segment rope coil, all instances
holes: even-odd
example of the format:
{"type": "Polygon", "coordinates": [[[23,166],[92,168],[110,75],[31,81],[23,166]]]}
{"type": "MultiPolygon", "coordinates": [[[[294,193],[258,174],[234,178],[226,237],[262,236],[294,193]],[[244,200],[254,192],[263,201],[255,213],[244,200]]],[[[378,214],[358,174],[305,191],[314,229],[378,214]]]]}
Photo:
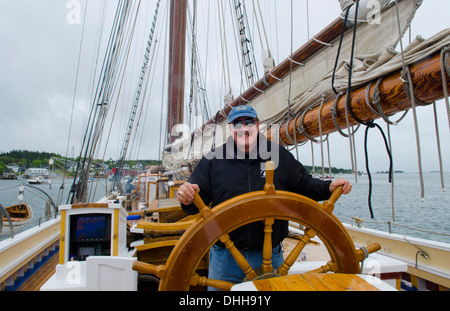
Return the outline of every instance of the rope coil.
{"type": "Polygon", "coordinates": [[[370,110],[376,115],[382,118],[387,124],[392,125],[398,125],[399,122],[407,115],[408,111],[405,111],[401,117],[396,121],[390,121],[389,119],[384,112],[381,106],[381,93],[379,89],[379,87],[384,77],[380,77],[375,84],[374,90],[372,98],[372,102],[370,99],[370,90],[372,86],[373,82],[369,82],[367,86],[365,91],[365,95],[366,103],[370,110]]]}
{"type": "Polygon", "coordinates": [[[361,265],[360,269],[361,273],[363,272],[364,262],[369,256],[370,255],[368,250],[365,246],[361,246],[363,247],[360,247],[360,249],[363,253],[363,259],[361,261],[361,265]]]}
{"type": "Polygon", "coordinates": [[[311,108],[307,109],[304,110],[301,115],[301,118],[298,124],[297,129],[299,132],[300,133],[310,140],[316,143],[319,142],[311,136],[305,131],[307,130],[303,127],[303,123],[305,115],[305,114],[311,110],[312,110],[312,106],[311,108]]]}
{"type": "Polygon", "coordinates": [[[411,101],[412,103],[414,100],[414,105],[421,106],[426,106],[432,104],[430,103],[424,102],[418,99],[414,94],[414,88],[409,67],[410,66],[405,66],[401,73],[401,79],[403,83],[405,93],[411,101]]]}
{"type": "Polygon", "coordinates": [[[447,116],[449,127],[449,131],[450,129],[450,109],[449,96],[447,86],[447,76],[450,77],[450,66],[448,65],[449,61],[450,49],[450,45],[445,47],[441,50],[441,71],[443,87],[444,94],[444,98],[446,103],[447,116]]]}
{"type": "MultiPolygon", "coordinates": [[[[419,133],[417,116],[416,107],[417,101],[416,103],[416,98],[414,95],[413,84],[411,75],[408,66],[404,66],[404,70],[402,72],[402,77],[404,74],[407,79],[410,90],[408,95],[408,92],[405,87],[405,93],[410,97],[412,107],[413,115],[414,126],[416,141],[417,152],[418,162],[418,167],[420,183],[421,195],[421,200],[424,201],[424,185],[422,167],[421,149],[419,133]]],[[[422,102],[419,101],[419,105],[422,105],[422,102]]]]}
{"type": "Polygon", "coordinates": [[[344,137],[348,137],[348,135],[343,132],[338,124],[337,119],[336,121],[337,113],[337,104],[340,98],[343,94],[341,91],[340,93],[338,93],[336,97],[332,107],[331,106],[330,111],[332,118],[333,122],[338,132],[344,137]]]}

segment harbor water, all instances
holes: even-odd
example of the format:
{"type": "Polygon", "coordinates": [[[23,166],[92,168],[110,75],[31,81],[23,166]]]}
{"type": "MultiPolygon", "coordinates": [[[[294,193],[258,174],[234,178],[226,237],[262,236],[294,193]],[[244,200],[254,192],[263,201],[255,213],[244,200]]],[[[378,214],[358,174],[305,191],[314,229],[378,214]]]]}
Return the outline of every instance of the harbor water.
{"type": "Polygon", "coordinates": [[[372,174],[372,189],[371,204],[374,218],[372,220],[369,208],[369,175],[358,175],[356,181],[354,176],[348,175],[344,177],[353,183],[353,191],[348,195],[341,196],[334,209],[334,213],[343,223],[355,224],[355,220],[350,217],[355,217],[365,220],[360,226],[385,231],[389,231],[393,233],[443,242],[450,243],[450,173],[443,173],[444,187],[442,185],[440,172],[423,173],[423,201],[419,173],[395,173],[391,184],[389,182],[387,173],[372,174]]]}
{"type": "MultiPolygon", "coordinates": [[[[372,194],[371,201],[374,218],[372,220],[368,205],[369,182],[368,175],[361,175],[356,178],[352,175],[340,176],[350,180],[354,186],[351,194],[342,196],[336,204],[334,214],[344,223],[354,224],[353,216],[364,220],[361,226],[394,233],[443,242],[450,243],[450,219],[449,215],[450,209],[450,173],[444,173],[444,179],[445,185],[443,190],[439,173],[423,173],[424,187],[424,200],[421,199],[421,190],[418,173],[396,173],[393,180],[394,192],[392,192],[392,184],[388,182],[388,174],[372,174],[372,194]]],[[[46,220],[45,219],[45,209],[47,197],[39,191],[30,187],[25,187],[23,201],[30,205],[34,213],[34,219],[30,225],[14,232],[17,233],[46,220]]],[[[5,207],[19,203],[18,197],[20,184],[26,183],[26,180],[0,180],[0,203],[5,207]]],[[[72,180],[67,178],[64,182],[64,189],[60,192],[63,179],[53,179],[51,186],[47,183],[35,185],[52,197],[55,203],[66,204],[72,180]]],[[[106,194],[106,179],[89,183],[91,187],[96,187],[96,193],[92,200],[97,200],[106,194]]],[[[0,240],[7,238],[3,233],[0,240]]]]}
{"type": "MultiPolygon", "coordinates": [[[[46,221],[46,204],[49,195],[57,206],[60,205],[67,204],[68,196],[73,180],[72,178],[67,179],[59,178],[55,178],[49,184],[48,180],[41,184],[34,184],[28,186],[27,179],[13,180],[0,180],[0,202],[5,208],[9,206],[17,204],[20,202],[18,198],[20,185],[24,184],[23,202],[26,202],[33,209],[33,220],[27,225],[17,230],[14,230],[14,234],[18,233],[46,221]]],[[[93,193],[96,192],[91,199],[94,202],[105,196],[107,190],[106,185],[106,179],[100,179],[89,182],[88,189],[94,189],[93,193]]],[[[10,237],[9,231],[7,234],[0,234],[0,240],[10,237]]],[[[54,216],[54,208],[51,206],[53,218],[54,216]]],[[[111,186],[110,181],[107,186],[111,186]]]]}

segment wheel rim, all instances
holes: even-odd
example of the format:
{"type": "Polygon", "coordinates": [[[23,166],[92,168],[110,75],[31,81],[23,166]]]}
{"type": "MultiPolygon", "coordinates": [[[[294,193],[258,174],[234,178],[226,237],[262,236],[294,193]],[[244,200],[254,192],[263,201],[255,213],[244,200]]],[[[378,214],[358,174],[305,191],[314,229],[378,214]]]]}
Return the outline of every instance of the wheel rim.
{"type": "Polygon", "coordinates": [[[222,235],[230,232],[237,228],[246,224],[271,218],[296,222],[316,231],[318,236],[325,244],[331,257],[338,267],[338,273],[359,273],[359,266],[354,245],[349,235],[339,220],[332,214],[326,211],[322,205],[306,197],[285,191],[272,191],[271,195],[264,191],[258,191],[239,196],[222,203],[212,209],[210,213],[205,218],[201,218],[190,227],[180,239],[170,256],[166,264],[167,270],[161,281],[160,290],[187,290],[197,267],[204,256],[212,245],[217,242],[222,235]]]}

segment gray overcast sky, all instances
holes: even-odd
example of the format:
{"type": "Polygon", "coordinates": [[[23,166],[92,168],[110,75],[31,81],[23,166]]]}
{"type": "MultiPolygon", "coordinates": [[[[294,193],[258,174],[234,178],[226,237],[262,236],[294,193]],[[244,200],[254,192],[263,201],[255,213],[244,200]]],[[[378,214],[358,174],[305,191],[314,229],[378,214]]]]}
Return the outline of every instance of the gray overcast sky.
{"type": "MultiPolygon", "coordinates": [[[[70,1],[60,0],[1,0],[0,6],[0,153],[18,149],[53,152],[65,155],[68,138],[82,25],[67,23],[67,16],[70,11],[66,6],[70,1]]],[[[450,1],[442,0],[425,0],[417,15],[412,28],[413,36],[420,34],[426,38],[449,26],[448,15],[450,11],[450,1]]],[[[417,161],[414,132],[411,112],[408,117],[393,130],[392,135],[394,146],[394,161],[395,169],[409,171],[417,171],[417,161]]],[[[88,82],[91,60],[87,59],[86,54],[82,54],[82,65],[74,112],[71,139],[69,146],[69,156],[72,156],[72,147],[76,157],[80,151],[80,143],[85,124],[86,110],[90,105],[85,99],[88,92],[88,82]]],[[[432,108],[418,108],[424,171],[438,170],[432,108]]],[[[339,15],[339,5],[336,0],[309,0],[311,14],[310,35],[316,34],[339,15]]],[[[144,137],[146,147],[140,153],[142,158],[158,158],[158,151],[159,115],[159,106],[147,123],[149,135],[144,137]]],[[[379,133],[374,130],[370,132],[371,140],[369,153],[372,170],[388,170],[387,156],[379,133]]],[[[441,141],[443,149],[444,167],[446,171],[450,171],[450,136],[444,101],[438,102],[441,141]]],[[[350,168],[349,160],[348,141],[336,134],[330,137],[333,155],[332,166],[350,168]]],[[[294,42],[298,42],[294,50],[303,44],[307,40],[304,10],[306,0],[294,0],[299,16],[296,21],[294,42]]],[[[89,8],[95,12],[86,16],[86,42],[85,49],[93,49],[92,42],[95,35],[98,12],[95,7],[100,1],[89,1],[89,8]]],[[[358,169],[364,171],[363,139],[364,129],[360,129],[357,135],[358,161],[358,169]]],[[[301,161],[305,164],[311,164],[311,154],[309,145],[301,147],[301,161]]],[[[152,19],[155,1],[144,1],[150,11],[147,22],[152,19]]],[[[320,164],[319,150],[316,146],[315,151],[315,165],[320,164]]],[[[79,0],[83,21],[85,1],[79,0]]],[[[141,30],[145,42],[148,35],[148,28],[141,30]]],[[[281,6],[289,7],[289,1],[278,1],[281,6]]],[[[123,134],[119,134],[114,140],[121,143],[123,134]]],[[[135,90],[135,84],[130,83],[131,95],[135,90]]],[[[117,157],[118,153],[113,153],[106,156],[117,157]]],[[[128,116],[129,111],[123,111],[123,115],[128,116]]],[[[288,56],[280,52],[282,59],[288,56]]],[[[155,107],[160,105],[159,99],[155,107]]]]}

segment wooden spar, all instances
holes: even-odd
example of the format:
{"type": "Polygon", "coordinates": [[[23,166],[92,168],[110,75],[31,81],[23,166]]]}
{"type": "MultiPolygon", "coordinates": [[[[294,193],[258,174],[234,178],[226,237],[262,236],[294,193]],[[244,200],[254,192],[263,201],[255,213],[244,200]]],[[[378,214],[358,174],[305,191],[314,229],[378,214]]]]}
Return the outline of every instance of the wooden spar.
{"type": "MultiPolygon", "coordinates": [[[[341,18],[338,18],[332,22],[323,30],[314,37],[317,40],[311,39],[288,58],[272,69],[270,73],[266,73],[264,77],[254,84],[254,86],[245,91],[222,110],[222,113],[218,113],[211,119],[204,123],[201,129],[202,130],[207,126],[212,125],[216,122],[219,123],[225,119],[232,107],[242,105],[262,94],[261,91],[264,91],[268,89],[280,79],[285,78],[290,72],[292,64],[292,70],[295,70],[302,63],[306,62],[311,57],[325,47],[324,43],[328,44],[338,39],[342,32],[342,28],[344,23],[341,18]]],[[[347,31],[350,28],[346,27],[347,31]]]]}
{"type": "Polygon", "coordinates": [[[173,142],[176,137],[172,137],[171,133],[174,126],[184,122],[184,93],[185,71],[185,54],[187,6],[187,0],[171,0],[170,15],[171,20],[170,29],[169,73],[168,88],[168,141],[169,143],[173,142]]]}
{"type": "MultiPolygon", "coordinates": [[[[440,50],[430,56],[421,60],[410,66],[411,77],[413,82],[415,95],[418,100],[427,103],[431,103],[444,97],[442,82],[440,59],[440,50]]],[[[381,106],[386,116],[390,116],[396,113],[410,109],[412,106],[411,102],[404,90],[403,83],[401,79],[401,69],[387,75],[382,81],[379,87],[381,99],[381,106]]],[[[366,85],[350,93],[352,110],[356,117],[363,121],[370,121],[380,118],[367,106],[365,97],[366,85]]],[[[295,129],[297,144],[309,140],[306,136],[299,133],[298,128],[301,117],[290,120],[286,131],[286,122],[282,123],[279,130],[280,134],[279,138],[281,144],[288,145],[293,145],[291,140],[287,139],[287,134],[293,139],[295,129]]],[[[319,114],[320,106],[306,113],[303,120],[303,128],[309,137],[315,138],[319,136],[319,114]]],[[[337,131],[337,129],[332,118],[331,109],[334,104],[334,100],[326,103],[322,107],[322,136],[337,131]]],[[[339,100],[336,107],[336,122],[341,129],[347,129],[347,123],[345,114],[346,98],[345,93],[339,100]]],[[[275,129],[272,129],[265,133],[269,141],[275,134],[275,129]]],[[[349,126],[354,126],[359,123],[349,115],[349,126]]],[[[372,100],[376,81],[375,80],[370,89],[370,100],[372,100]]],[[[447,88],[450,88],[450,79],[448,79],[447,88]]]]}

